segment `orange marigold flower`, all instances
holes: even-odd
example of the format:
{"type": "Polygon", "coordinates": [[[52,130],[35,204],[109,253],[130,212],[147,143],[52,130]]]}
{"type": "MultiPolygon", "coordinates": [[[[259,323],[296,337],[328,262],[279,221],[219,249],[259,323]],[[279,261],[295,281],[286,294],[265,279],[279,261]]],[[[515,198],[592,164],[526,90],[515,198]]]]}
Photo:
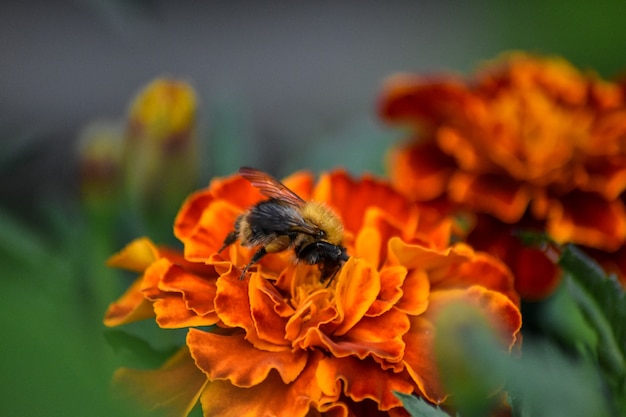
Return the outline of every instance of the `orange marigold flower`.
{"type": "Polygon", "coordinates": [[[453,77],[428,78],[412,75],[398,75],[389,79],[383,90],[380,106],[382,117],[391,122],[409,122],[418,127],[415,139],[392,152],[390,163],[392,182],[404,193],[420,202],[445,197],[457,206],[490,216],[505,224],[520,225],[528,220],[537,224],[559,243],[569,242],[608,252],[615,252],[626,243],[626,211],[622,197],[626,188],[626,104],[624,91],[618,84],[605,81],[591,73],[582,73],[563,59],[538,57],[522,53],[511,53],[487,65],[468,81],[453,77]]]}
{"type": "Polygon", "coordinates": [[[104,323],[115,325],[144,317],[147,303],[161,328],[189,328],[184,349],[158,371],[119,370],[114,379],[143,402],[166,411],[168,415],[185,415],[198,399],[206,416],[306,416],[310,413],[334,416],[375,415],[404,415],[401,402],[392,392],[415,393],[434,403],[442,403],[448,396],[440,382],[432,348],[436,335],[433,318],[446,306],[461,301],[472,303],[487,313],[508,349],[518,342],[521,317],[511,274],[504,264],[488,254],[478,253],[463,243],[448,247],[451,222],[431,209],[411,203],[387,184],[370,177],[354,180],[341,170],[322,175],[317,185],[308,173],[298,173],[285,180],[285,184],[304,199],[326,202],[345,223],[345,245],[350,257],[329,285],[321,282],[318,267],[293,262],[294,255],[288,251],[268,255],[249,269],[246,279],[240,281],[241,268],[249,262],[253,250],[237,244],[217,253],[239,214],[264,197],[239,175],[214,180],[209,187],[188,197],[175,220],[175,235],[184,243],[184,256],[158,248],[144,239],[133,243],[111,260],[111,264],[142,272],[138,282],[109,309],[104,323]],[[166,393],[164,378],[172,382],[172,392],[166,393]],[[205,327],[215,325],[213,332],[205,327]]]}

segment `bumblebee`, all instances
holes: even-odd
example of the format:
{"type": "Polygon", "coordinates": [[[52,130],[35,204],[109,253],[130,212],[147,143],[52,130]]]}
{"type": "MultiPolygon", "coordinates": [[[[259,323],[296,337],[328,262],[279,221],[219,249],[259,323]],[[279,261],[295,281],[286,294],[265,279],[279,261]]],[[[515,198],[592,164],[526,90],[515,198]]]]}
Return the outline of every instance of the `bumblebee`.
{"type": "Polygon", "coordinates": [[[248,269],[269,253],[281,252],[288,249],[293,249],[297,261],[302,261],[310,265],[318,265],[321,272],[320,280],[323,284],[328,279],[328,286],[345,261],[349,258],[343,245],[343,223],[331,209],[322,203],[305,201],[282,183],[267,173],[243,166],[239,171],[240,175],[260,191],[267,199],[257,203],[236,219],[233,230],[227,235],[218,253],[238,240],[244,247],[260,247],[253,255],[249,263],[243,269],[239,279],[243,279],[248,269]]]}

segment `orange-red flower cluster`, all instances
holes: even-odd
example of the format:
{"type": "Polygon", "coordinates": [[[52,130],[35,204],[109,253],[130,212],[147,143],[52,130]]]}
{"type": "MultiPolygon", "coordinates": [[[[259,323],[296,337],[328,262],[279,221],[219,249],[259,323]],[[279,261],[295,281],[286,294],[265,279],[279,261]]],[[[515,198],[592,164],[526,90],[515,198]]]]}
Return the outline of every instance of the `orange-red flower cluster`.
{"type": "Polygon", "coordinates": [[[445,199],[456,208],[468,209],[478,214],[479,227],[468,239],[477,248],[488,249],[503,256],[516,273],[521,296],[539,297],[550,292],[559,273],[537,251],[523,248],[509,238],[512,227],[545,231],[559,243],[570,242],[608,253],[623,249],[626,238],[626,210],[624,204],[624,191],[626,187],[626,96],[620,85],[602,80],[594,74],[581,72],[562,59],[538,57],[522,53],[512,53],[488,64],[469,81],[454,77],[431,78],[414,75],[398,75],[389,79],[384,88],[380,105],[382,117],[391,122],[407,122],[415,125],[415,140],[392,152],[390,165],[393,184],[405,194],[419,201],[445,199]],[[539,262],[534,271],[522,270],[530,258],[539,262]]]}
{"type": "Polygon", "coordinates": [[[407,415],[393,391],[418,394],[432,403],[442,403],[448,396],[440,383],[432,346],[437,335],[433,324],[436,313],[452,303],[467,302],[484,310],[508,349],[518,341],[521,317],[510,271],[493,256],[475,252],[465,244],[448,245],[451,222],[430,209],[411,203],[386,184],[370,177],[354,180],[341,170],[323,175],[316,185],[309,174],[298,173],[285,180],[286,185],[306,200],[324,201],[345,222],[345,245],[350,257],[328,287],[320,282],[319,268],[295,262],[290,251],[268,255],[252,267],[244,280],[240,280],[241,268],[247,264],[254,250],[236,244],[217,254],[238,215],[263,198],[257,190],[239,176],[214,180],[209,187],[188,197],[175,222],[175,234],[184,244],[184,255],[157,247],[144,238],[134,242],[110,260],[111,265],[140,272],[140,278],[108,311],[104,323],[111,326],[154,317],[161,328],[189,328],[185,347],[159,370],[144,371],[121,369],[114,379],[147,406],[159,409],[171,416],[184,415],[200,400],[205,416],[308,416],[407,415]]]}

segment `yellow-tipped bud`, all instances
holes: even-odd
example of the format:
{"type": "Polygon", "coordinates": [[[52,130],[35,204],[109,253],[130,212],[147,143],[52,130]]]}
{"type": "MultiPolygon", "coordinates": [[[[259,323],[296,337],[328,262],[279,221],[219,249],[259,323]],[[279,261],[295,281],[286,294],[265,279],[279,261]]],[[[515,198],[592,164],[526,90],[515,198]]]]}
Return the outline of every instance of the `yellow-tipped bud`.
{"type": "Polygon", "coordinates": [[[129,110],[129,136],[158,142],[174,144],[180,141],[184,142],[191,133],[195,124],[197,101],[193,88],[187,83],[182,81],[163,78],[159,78],[153,81],[141,90],[132,103],[129,110]]]}
{"type": "Polygon", "coordinates": [[[134,99],[129,109],[128,124],[124,154],[124,180],[127,198],[138,214],[156,227],[171,222],[179,205],[190,191],[197,187],[199,171],[195,131],[196,127],[195,121],[197,108],[196,94],[190,84],[178,80],[159,78],[150,83],[140,91],[134,99]]]}

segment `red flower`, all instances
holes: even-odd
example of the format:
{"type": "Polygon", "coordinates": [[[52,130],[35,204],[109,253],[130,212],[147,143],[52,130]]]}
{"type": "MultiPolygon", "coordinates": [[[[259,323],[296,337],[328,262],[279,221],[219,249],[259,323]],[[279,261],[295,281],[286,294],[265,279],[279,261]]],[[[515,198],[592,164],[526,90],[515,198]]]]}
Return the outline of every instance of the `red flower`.
{"type": "MultiPolygon", "coordinates": [[[[559,243],[569,242],[611,253],[622,247],[626,240],[626,210],[620,197],[626,188],[626,155],[624,146],[626,135],[626,109],[623,90],[618,85],[601,80],[595,75],[582,73],[562,59],[537,57],[515,52],[488,65],[468,82],[453,77],[434,79],[405,75],[392,77],[385,86],[380,106],[382,117],[391,122],[408,122],[417,125],[415,140],[394,151],[390,162],[392,180],[395,186],[411,198],[422,201],[444,197],[456,206],[499,220],[498,229],[482,230],[489,234],[469,237],[475,243],[489,241],[477,248],[497,247],[490,235],[520,227],[530,222],[559,243]]],[[[554,269],[537,281],[546,280],[536,289],[518,275],[518,289],[523,290],[522,296],[533,298],[544,296],[547,288],[554,288],[554,269]]],[[[512,248],[507,242],[501,250],[512,248]]]]}

